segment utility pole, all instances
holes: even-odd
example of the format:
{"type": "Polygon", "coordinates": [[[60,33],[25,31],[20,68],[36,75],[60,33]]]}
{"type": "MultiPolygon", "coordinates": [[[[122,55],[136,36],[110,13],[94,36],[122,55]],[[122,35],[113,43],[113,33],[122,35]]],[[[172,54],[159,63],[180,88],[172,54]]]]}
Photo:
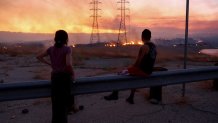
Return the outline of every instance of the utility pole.
{"type": "MultiPolygon", "coordinates": [[[[189,23],[189,0],[186,0],[186,16],[185,31],[185,36],[184,51],[184,69],[188,68],[187,67],[187,51],[188,37],[189,23]]],[[[183,84],[182,87],[182,95],[184,98],[185,94],[185,84],[183,84]]]]}
{"type": "Polygon", "coordinates": [[[99,9],[99,4],[102,3],[98,1],[100,0],[91,0],[93,1],[89,3],[93,6],[92,7],[90,10],[93,12],[91,16],[89,16],[93,18],[92,26],[92,30],[90,38],[90,44],[98,42],[97,43],[101,42],[100,41],[99,29],[98,20],[99,16],[100,18],[98,11],[102,9],[99,9]]]}
{"type": "Polygon", "coordinates": [[[127,35],[126,31],[127,33],[126,28],[126,18],[128,15],[126,14],[126,10],[128,10],[130,9],[126,7],[126,4],[129,3],[128,1],[124,0],[119,0],[121,1],[116,2],[120,4],[120,8],[117,9],[120,10],[120,19],[119,32],[118,37],[117,46],[123,43],[123,42],[127,43],[127,35]]]}

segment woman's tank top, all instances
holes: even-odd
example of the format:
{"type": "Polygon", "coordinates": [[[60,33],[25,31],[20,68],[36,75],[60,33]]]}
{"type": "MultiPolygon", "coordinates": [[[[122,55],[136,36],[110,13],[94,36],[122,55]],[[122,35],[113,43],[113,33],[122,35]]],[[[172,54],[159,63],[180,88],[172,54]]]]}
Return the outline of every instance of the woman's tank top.
{"type": "Polygon", "coordinates": [[[71,48],[67,46],[64,46],[60,48],[58,48],[54,46],[53,46],[49,48],[48,48],[47,52],[50,57],[52,69],[52,74],[59,73],[67,72],[66,71],[66,55],[70,53],[71,52],[71,48]]]}

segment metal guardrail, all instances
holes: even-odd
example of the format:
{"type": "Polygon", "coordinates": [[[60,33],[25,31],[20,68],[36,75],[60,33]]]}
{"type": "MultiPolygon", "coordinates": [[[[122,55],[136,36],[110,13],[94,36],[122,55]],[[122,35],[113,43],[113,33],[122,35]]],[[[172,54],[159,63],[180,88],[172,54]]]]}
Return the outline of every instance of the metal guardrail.
{"type": "MultiPolygon", "coordinates": [[[[162,86],[177,84],[193,82],[207,80],[217,79],[218,77],[218,67],[214,66],[216,67],[209,67],[190,69],[185,69],[169,71],[158,72],[154,72],[151,76],[145,78],[141,77],[128,76],[120,75],[112,75],[92,77],[88,77],[80,78],[76,79],[76,83],[73,85],[72,94],[76,95],[85,94],[95,93],[106,92],[114,90],[124,90],[132,88],[143,88],[161,85],[162,86]]],[[[12,83],[6,83],[0,84],[0,102],[3,101],[17,100],[26,99],[40,98],[45,97],[49,97],[50,95],[50,81],[46,80],[41,80],[43,81],[31,81],[12,83]]]]}

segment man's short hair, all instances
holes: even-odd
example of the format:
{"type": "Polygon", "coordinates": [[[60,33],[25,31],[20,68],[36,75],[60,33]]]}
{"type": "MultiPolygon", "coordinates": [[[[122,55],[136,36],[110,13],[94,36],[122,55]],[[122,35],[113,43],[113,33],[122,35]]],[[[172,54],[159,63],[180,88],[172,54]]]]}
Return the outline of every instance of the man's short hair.
{"type": "Polygon", "coordinates": [[[149,40],[151,39],[151,31],[147,29],[144,29],[141,36],[142,36],[142,39],[149,40]]]}

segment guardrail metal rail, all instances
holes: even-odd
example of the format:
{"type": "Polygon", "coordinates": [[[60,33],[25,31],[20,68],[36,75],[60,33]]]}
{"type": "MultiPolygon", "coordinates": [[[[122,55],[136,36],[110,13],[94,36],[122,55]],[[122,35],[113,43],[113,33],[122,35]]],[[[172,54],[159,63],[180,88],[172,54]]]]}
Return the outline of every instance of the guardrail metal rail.
{"type": "MultiPolygon", "coordinates": [[[[115,75],[109,75],[92,77],[88,77],[80,78],[76,79],[76,83],[73,84],[72,94],[76,95],[85,94],[95,93],[106,92],[114,90],[124,90],[134,88],[145,88],[155,86],[164,86],[169,85],[178,84],[208,80],[217,79],[218,77],[218,69],[217,65],[212,67],[206,67],[191,69],[183,69],[167,71],[155,72],[150,76],[145,78],[141,77],[129,76],[119,75],[113,74],[115,75]]],[[[41,80],[39,81],[31,81],[11,83],[4,83],[0,84],[0,102],[3,101],[17,100],[30,99],[46,97],[50,97],[50,81],[46,80],[41,80]]]]}

